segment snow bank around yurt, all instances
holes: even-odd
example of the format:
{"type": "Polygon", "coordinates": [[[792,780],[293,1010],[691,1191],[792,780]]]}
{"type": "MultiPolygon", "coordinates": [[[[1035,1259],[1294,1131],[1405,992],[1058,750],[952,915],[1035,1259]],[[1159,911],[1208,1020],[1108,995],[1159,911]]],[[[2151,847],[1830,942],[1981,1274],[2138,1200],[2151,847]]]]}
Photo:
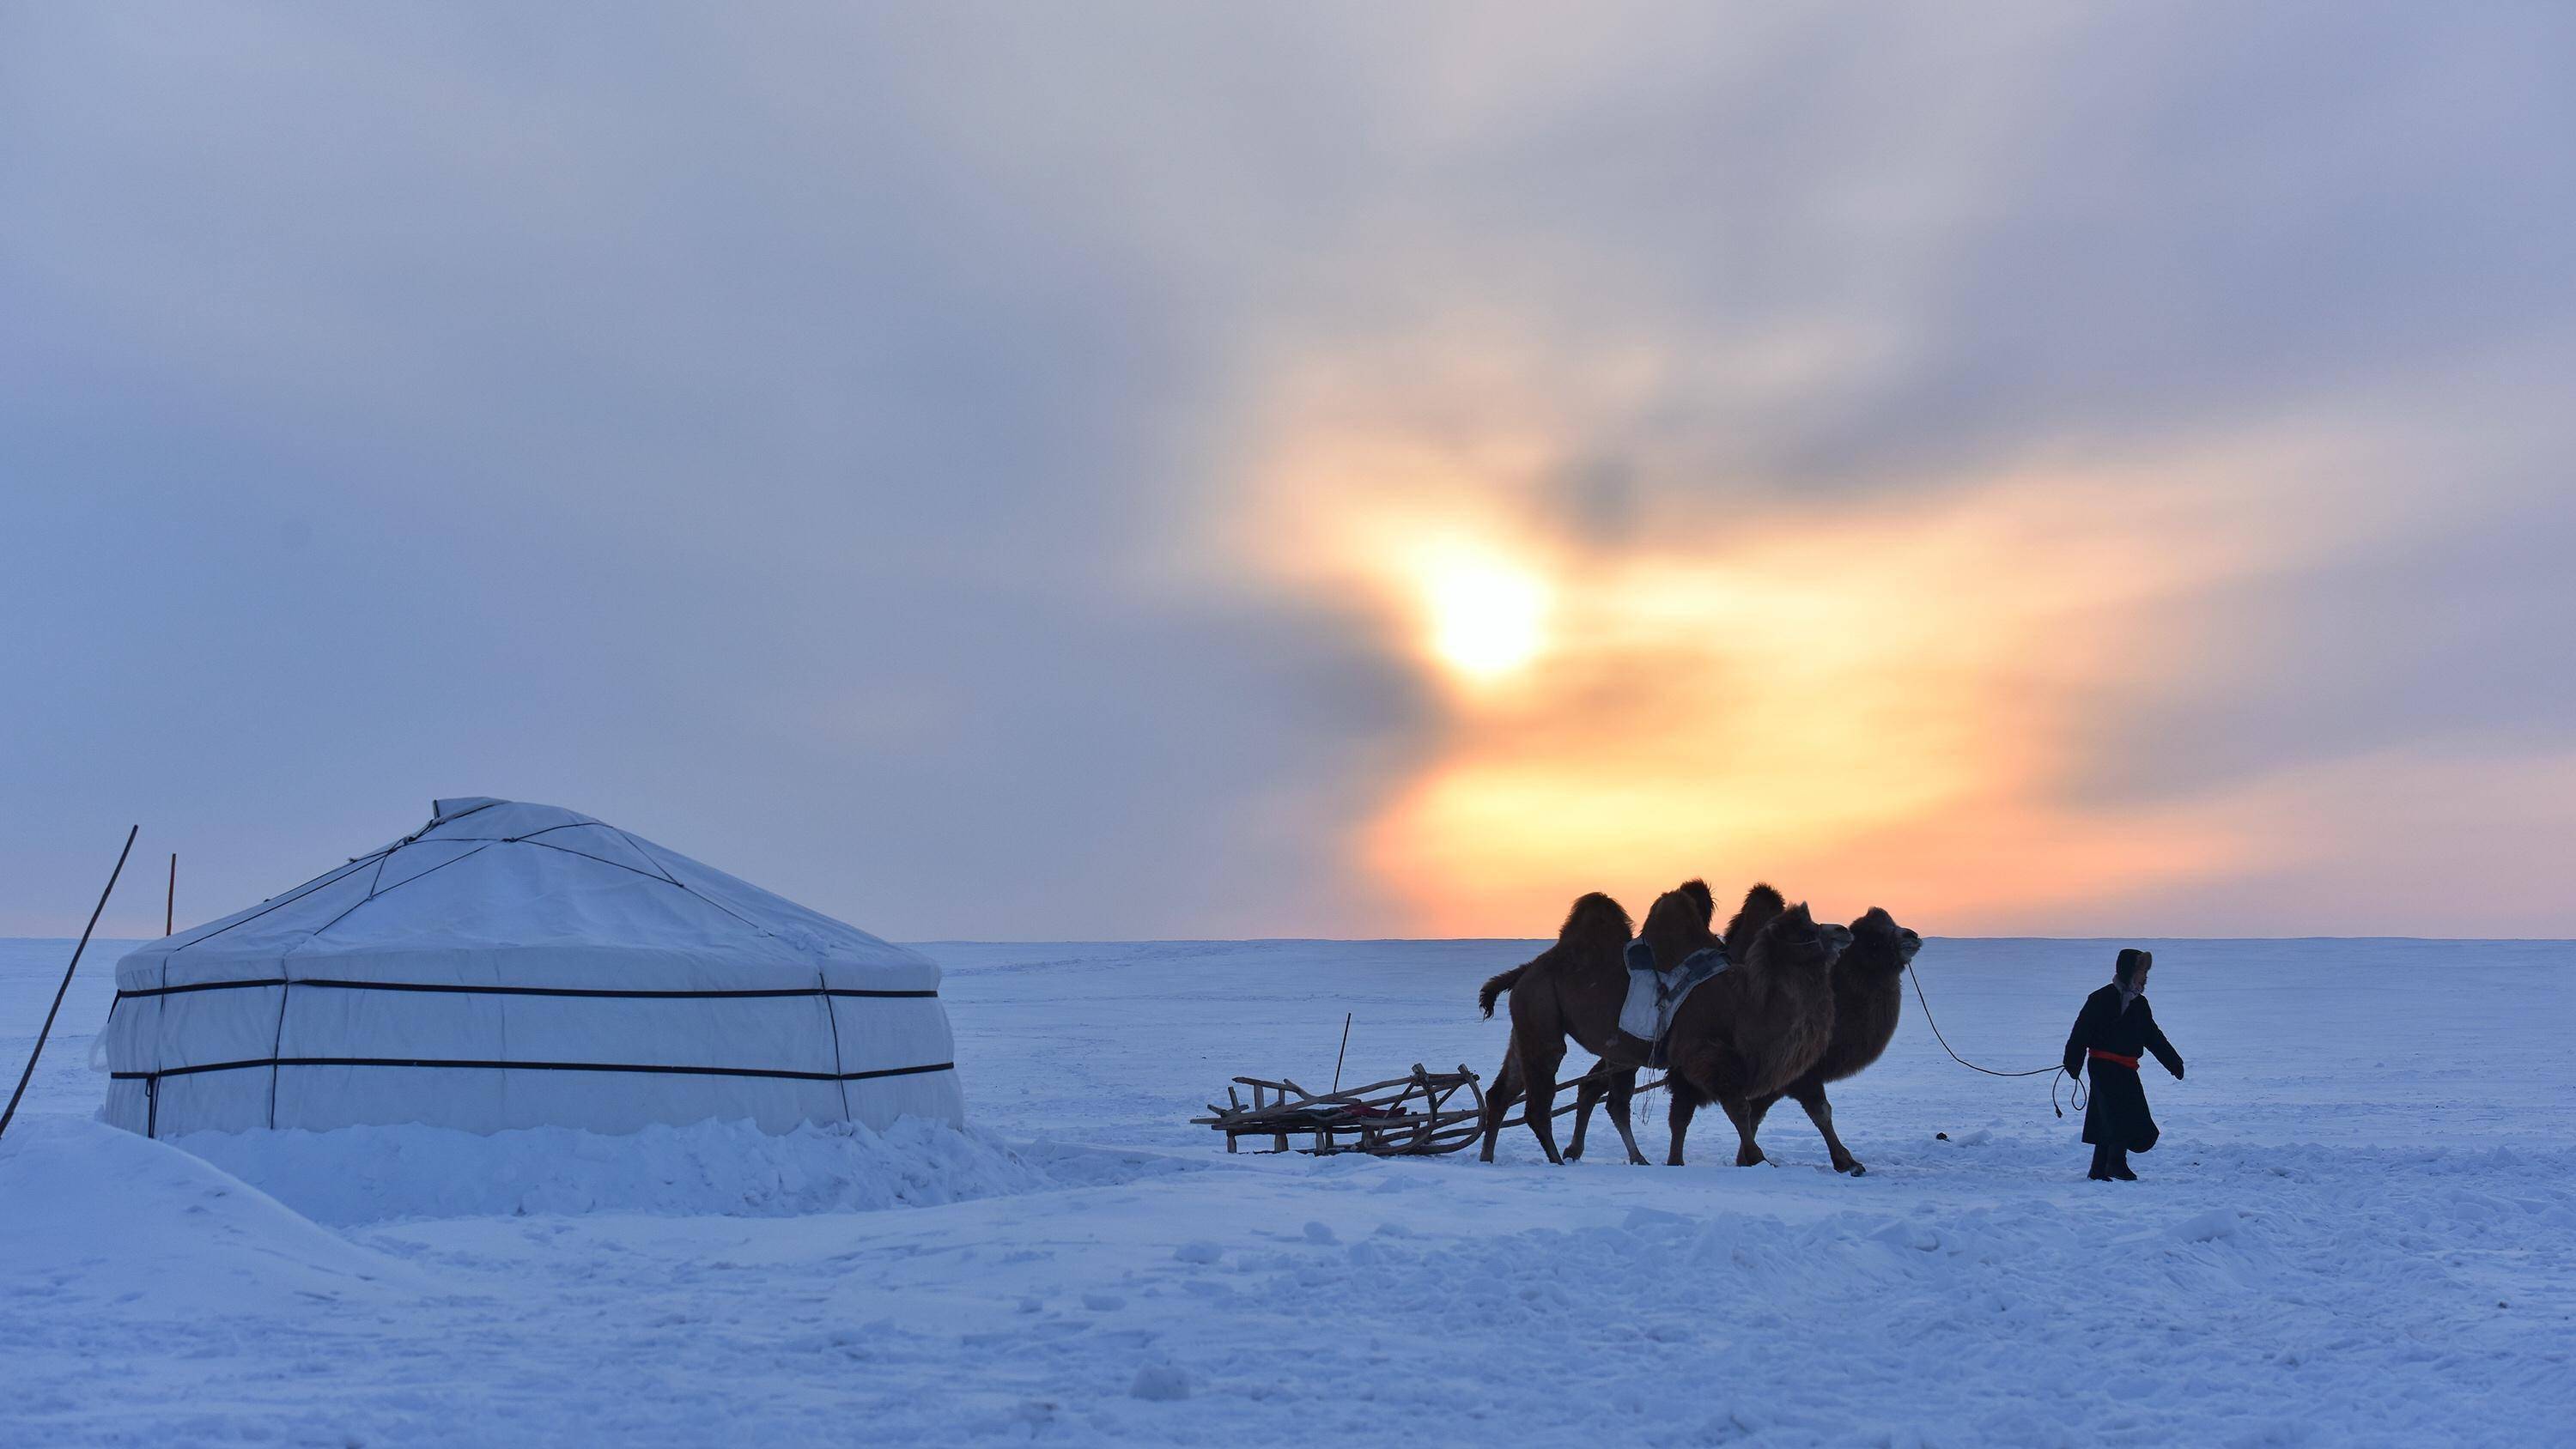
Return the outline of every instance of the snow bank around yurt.
{"type": "Polygon", "coordinates": [[[482,1134],[430,1127],[350,1127],[327,1132],[197,1133],[170,1140],[316,1222],[343,1227],[407,1219],[624,1213],[774,1217],[929,1206],[1046,1190],[1058,1184],[1048,1165],[985,1133],[907,1117],[882,1132],[854,1123],[805,1124],[783,1133],[764,1132],[748,1122],[652,1126],[616,1136],[555,1127],[482,1134]]]}
{"type": "Polygon", "coordinates": [[[1198,1165],[1155,1154],[1051,1144],[1011,1144],[979,1130],[908,1119],[885,1132],[850,1123],[809,1125],[781,1135],[744,1123],[706,1123],[610,1136],[554,1127],[482,1135],[428,1127],[362,1127],[323,1132],[203,1133],[157,1142],[74,1117],[46,1116],[15,1125],[0,1149],[0,1219],[9,1223],[12,1267],[34,1274],[111,1272],[120,1293],[138,1285],[188,1311],[239,1306],[249,1294],[293,1304],[402,1276],[404,1271],[329,1230],[398,1222],[485,1217],[557,1217],[609,1213],[678,1217],[786,1217],[915,1208],[1127,1182],[1196,1170],[1198,1165]]]}
{"type": "Polygon", "coordinates": [[[9,1274],[23,1285],[48,1284],[50,1314],[61,1323],[78,1323],[86,1305],[111,1306],[117,1313],[173,1317],[228,1316],[266,1311],[311,1313],[318,1305],[347,1304],[415,1285],[412,1268],[345,1239],[212,1162],[101,1124],[60,1115],[21,1119],[0,1144],[0,1204],[9,1274]]]}

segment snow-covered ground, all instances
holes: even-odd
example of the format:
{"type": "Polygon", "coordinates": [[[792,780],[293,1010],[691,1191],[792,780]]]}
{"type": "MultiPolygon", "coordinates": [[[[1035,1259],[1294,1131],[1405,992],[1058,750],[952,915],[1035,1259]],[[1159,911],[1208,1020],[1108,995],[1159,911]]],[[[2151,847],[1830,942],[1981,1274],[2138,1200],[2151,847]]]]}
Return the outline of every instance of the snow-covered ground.
{"type": "MultiPolygon", "coordinates": [[[[1041,1439],[1074,1442],[2229,1444],[2564,1443],[2576,1418],[2576,947],[2555,943],[2157,942],[2156,1005],[2192,1076],[2147,1082],[2166,1135],[2136,1185],[2086,1183],[2074,1118],[2052,1118],[2044,1078],[2001,1083],[1950,1064],[1913,1007],[1883,1062],[1835,1091],[1840,1128],[1869,1175],[1837,1178],[1802,1115],[1776,1112],[1764,1136],[1777,1166],[1737,1170],[1723,1119],[1703,1114],[1691,1168],[1627,1168],[1613,1151],[1559,1170],[1516,1129],[1500,1163],[1229,1156],[1188,1118],[1236,1072],[1329,1079],[1344,1010],[1355,1011],[1348,1078],[1498,1060],[1502,1027],[1474,1016],[1475,984],[1534,949],[1514,942],[938,945],[975,1130],[760,1134],[718,1124],[625,1137],[376,1130],[149,1142],[89,1122],[103,1083],[85,1064],[121,947],[94,945],[22,1117],[0,1152],[0,1444],[811,1444],[1041,1439]]],[[[1918,964],[1951,1044],[1990,1065],[2044,1065],[2112,954],[2107,942],[1933,941],[1918,964]]],[[[69,943],[0,941],[0,1066],[15,1076],[69,943]]],[[[1639,1135],[1660,1157],[1662,1096],[1639,1135]]]]}

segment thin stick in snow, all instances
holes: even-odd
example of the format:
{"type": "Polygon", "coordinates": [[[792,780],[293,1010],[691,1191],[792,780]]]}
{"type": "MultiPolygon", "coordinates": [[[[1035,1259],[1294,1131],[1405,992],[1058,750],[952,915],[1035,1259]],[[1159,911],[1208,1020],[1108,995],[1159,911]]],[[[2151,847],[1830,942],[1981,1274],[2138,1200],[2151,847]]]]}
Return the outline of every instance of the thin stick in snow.
{"type": "Polygon", "coordinates": [[[5,1110],[0,1110],[0,1134],[4,1134],[26,1090],[81,956],[122,870],[139,829],[138,825],[132,827],[107,885],[79,941],[36,1040],[28,1062],[5,1110]]]}

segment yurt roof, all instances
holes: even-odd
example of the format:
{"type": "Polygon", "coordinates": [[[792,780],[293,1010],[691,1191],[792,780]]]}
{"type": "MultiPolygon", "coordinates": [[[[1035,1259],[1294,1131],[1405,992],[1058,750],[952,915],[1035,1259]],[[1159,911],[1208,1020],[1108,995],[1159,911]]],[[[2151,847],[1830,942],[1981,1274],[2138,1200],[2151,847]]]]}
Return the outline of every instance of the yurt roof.
{"type": "Polygon", "coordinates": [[[433,819],[421,829],[250,908],[147,944],[119,962],[120,987],[168,987],[236,979],[254,970],[290,979],[417,980],[425,983],[515,981],[559,987],[651,985],[679,989],[812,988],[819,974],[835,987],[930,988],[938,982],[937,966],[917,954],[586,815],[553,806],[475,796],[435,801],[433,819]]]}

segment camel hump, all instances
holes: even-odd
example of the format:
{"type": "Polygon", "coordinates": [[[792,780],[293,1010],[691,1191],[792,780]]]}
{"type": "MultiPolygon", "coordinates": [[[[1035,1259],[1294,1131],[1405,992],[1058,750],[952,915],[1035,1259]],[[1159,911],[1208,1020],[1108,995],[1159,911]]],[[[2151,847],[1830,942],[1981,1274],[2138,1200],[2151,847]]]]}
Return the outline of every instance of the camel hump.
{"type": "Polygon", "coordinates": [[[1708,929],[1709,912],[1702,906],[1702,898],[1686,888],[1677,888],[1657,898],[1640,929],[1640,940],[1648,944],[1657,969],[1674,970],[1695,953],[1722,944],[1708,929]]]}
{"type": "Polygon", "coordinates": [[[1691,898],[1697,906],[1704,928],[1714,921],[1714,899],[1712,890],[1703,878],[1694,877],[1677,888],[1678,892],[1691,898]]]}
{"type": "Polygon", "coordinates": [[[1782,893],[1767,883],[1757,883],[1748,890],[1740,907],[1728,924],[1724,936],[1731,956],[1741,961],[1749,949],[1752,940],[1788,909],[1782,893]]]}
{"type": "Polygon", "coordinates": [[[1642,930],[1650,936],[1668,932],[1705,933],[1707,917],[1702,914],[1698,899],[1685,889],[1677,889],[1659,896],[1650,909],[1642,930]]]}
{"type": "Polygon", "coordinates": [[[1607,940],[1612,942],[1614,951],[1625,943],[1632,933],[1631,921],[1625,909],[1613,898],[1604,893],[1592,892],[1579,897],[1572,906],[1558,935],[1559,943],[1596,943],[1607,940]]]}

